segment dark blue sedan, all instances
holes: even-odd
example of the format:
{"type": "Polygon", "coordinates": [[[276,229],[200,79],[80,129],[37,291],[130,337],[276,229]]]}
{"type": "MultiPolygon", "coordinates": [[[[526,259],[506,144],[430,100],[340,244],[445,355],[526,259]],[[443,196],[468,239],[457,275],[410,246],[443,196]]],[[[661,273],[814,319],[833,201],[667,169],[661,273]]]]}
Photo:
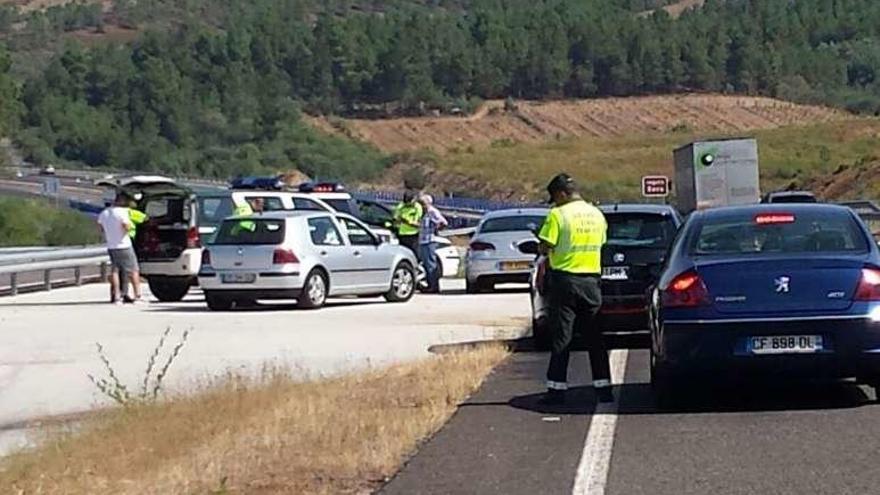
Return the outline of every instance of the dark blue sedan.
{"type": "Polygon", "coordinates": [[[877,389],[880,385],[880,252],[865,224],[849,208],[824,204],[779,204],[711,209],[692,214],[673,244],[651,303],[652,348],[651,357],[652,383],[661,397],[695,377],[769,380],[780,378],[854,378],[877,389]]]}

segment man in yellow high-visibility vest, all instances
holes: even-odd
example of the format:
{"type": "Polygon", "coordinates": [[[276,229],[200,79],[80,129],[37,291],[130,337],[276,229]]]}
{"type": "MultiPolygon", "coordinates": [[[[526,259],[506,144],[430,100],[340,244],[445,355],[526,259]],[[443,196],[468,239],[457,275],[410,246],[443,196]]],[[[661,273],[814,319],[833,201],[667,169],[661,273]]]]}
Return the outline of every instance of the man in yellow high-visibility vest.
{"type": "Polygon", "coordinates": [[[419,251],[419,237],[421,220],[424,213],[422,206],[416,199],[415,195],[412,192],[408,191],[404,194],[403,201],[396,206],[394,210],[394,221],[397,227],[397,235],[400,245],[404,246],[410,249],[418,259],[419,251]]]}
{"type": "Polygon", "coordinates": [[[615,399],[611,390],[609,357],[600,328],[596,324],[596,318],[602,303],[600,286],[601,278],[601,252],[606,239],[607,223],[601,211],[581,198],[573,179],[564,173],[553,178],[547,188],[554,206],[549,212],[539,233],[542,254],[548,257],[549,265],[546,283],[549,308],[551,340],[551,356],[547,374],[548,392],[542,400],[543,404],[558,404],[564,402],[571,345],[577,324],[587,337],[594,388],[599,402],[611,402],[615,399]]]}

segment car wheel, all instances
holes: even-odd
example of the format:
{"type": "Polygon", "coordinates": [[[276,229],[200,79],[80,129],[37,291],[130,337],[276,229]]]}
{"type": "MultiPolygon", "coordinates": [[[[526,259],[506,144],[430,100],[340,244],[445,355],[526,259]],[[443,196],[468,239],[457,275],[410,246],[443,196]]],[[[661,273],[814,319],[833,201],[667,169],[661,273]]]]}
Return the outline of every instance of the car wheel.
{"type": "Polygon", "coordinates": [[[184,277],[150,277],[147,281],[151,292],[155,298],[161,302],[179,302],[186,296],[189,291],[191,283],[191,279],[184,277]]]}
{"type": "Polygon", "coordinates": [[[327,277],[321,270],[315,269],[308,274],[304,286],[303,291],[298,300],[298,306],[302,309],[317,309],[323,306],[326,302],[328,291],[327,277]]]}
{"type": "Polygon", "coordinates": [[[205,294],[205,299],[209,310],[214,311],[228,311],[232,309],[233,304],[233,300],[229,298],[220,296],[207,292],[205,294]]]}
{"type": "Polygon", "coordinates": [[[390,302],[406,302],[412,298],[416,287],[416,277],[412,267],[407,263],[400,263],[395,269],[392,275],[391,287],[385,295],[385,299],[390,302]]]}

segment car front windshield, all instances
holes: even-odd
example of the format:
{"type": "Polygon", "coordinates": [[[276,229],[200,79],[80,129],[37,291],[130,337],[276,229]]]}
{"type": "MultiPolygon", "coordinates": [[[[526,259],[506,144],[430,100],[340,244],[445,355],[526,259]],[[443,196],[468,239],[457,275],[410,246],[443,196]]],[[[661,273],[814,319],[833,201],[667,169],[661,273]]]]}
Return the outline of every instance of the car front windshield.
{"type": "Polygon", "coordinates": [[[357,211],[355,206],[351,200],[345,199],[323,199],[328,204],[335,210],[342,213],[345,213],[356,216],[359,216],[359,212],[357,211]]]}
{"type": "Polygon", "coordinates": [[[690,249],[692,255],[767,254],[865,252],[868,248],[865,236],[852,216],[842,211],[811,211],[794,213],[779,212],[775,213],[745,213],[740,215],[710,218],[704,221],[693,238],[690,249]]]}
{"type": "Polygon", "coordinates": [[[233,215],[234,209],[234,204],[232,198],[227,196],[220,197],[200,197],[198,200],[198,218],[200,226],[209,227],[216,227],[227,217],[233,215]]]}
{"type": "Polygon", "coordinates": [[[606,213],[605,215],[608,226],[607,237],[607,244],[618,246],[654,248],[665,248],[669,246],[674,238],[677,230],[672,218],[664,215],[636,213],[606,213]]]}
{"type": "Polygon", "coordinates": [[[516,215],[514,216],[508,216],[492,218],[485,221],[480,228],[480,233],[518,232],[516,231],[532,231],[538,228],[544,223],[544,216],[526,215],[516,215]]]}

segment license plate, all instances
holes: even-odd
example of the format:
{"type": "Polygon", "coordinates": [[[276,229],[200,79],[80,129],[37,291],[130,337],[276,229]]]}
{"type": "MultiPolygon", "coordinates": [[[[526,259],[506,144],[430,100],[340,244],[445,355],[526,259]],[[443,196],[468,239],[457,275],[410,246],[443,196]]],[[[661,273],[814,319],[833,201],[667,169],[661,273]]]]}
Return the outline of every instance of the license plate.
{"type": "Polygon", "coordinates": [[[616,281],[629,280],[628,273],[629,267],[604,267],[602,271],[602,279],[616,281]]]}
{"type": "Polygon", "coordinates": [[[222,283],[234,284],[254,283],[256,279],[256,274],[250,273],[229,273],[227,274],[221,274],[221,279],[222,283]]]}
{"type": "Polygon", "coordinates": [[[749,338],[748,344],[749,352],[753,354],[772,354],[813,353],[823,351],[823,337],[820,335],[794,335],[792,336],[754,336],[749,338]]]}
{"type": "Polygon", "coordinates": [[[532,269],[532,262],[500,262],[500,269],[503,271],[524,271],[532,269]]]}

